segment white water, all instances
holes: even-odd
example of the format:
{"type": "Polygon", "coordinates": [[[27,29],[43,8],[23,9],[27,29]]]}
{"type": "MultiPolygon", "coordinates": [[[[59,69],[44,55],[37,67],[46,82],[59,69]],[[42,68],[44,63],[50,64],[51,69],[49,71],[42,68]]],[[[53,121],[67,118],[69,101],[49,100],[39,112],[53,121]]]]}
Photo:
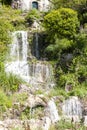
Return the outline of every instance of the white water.
{"type": "Polygon", "coordinates": [[[62,108],[63,114],[67,116],[68,117],[72,117],[70,118],[77,116],[78,117],[82,117],[82,109],[81,104],[78,98],[79,97],[72,96],[74,97],[68,98],[70,99],[65,100],[62,108]]]}
{"type": "MultiPolygon", "coordinates": [[[[30,61],[28,61],[29,55],[31,51],[29,47],[29,44],[27,38],[27,32],[25,31],[17,31],[13,33],[13,41],[11,45],[10,46],[10,53],[8,57],[7,56],[8,62],[7,61],[5,65],[6,71],[6,72],[10,72],[19,76],[24,80],[33,86],[38,87],[38,85],[52,86],[51,85],[51,81],[52,69],[50,65],[46,63],[41,62],[39,61],[35,63],[30,61]]],[[[38,53],[37,51],[36,55],[38,56],[39,51],[38,53]]],[[[36,44],[35,46],[37,46],[37,41],[36,44]]]]}
{"type": "Polygon", "coordinates": [[[52,123],[56,123],[59,119],[60,121],[60,118],[58,114],[58,110],[57,110],[55,102],[54,103],[53,99],[49,101],[47,105],[47,108],[45,109],[46,117],[47,115],[50,119],[52,123]]]}
{"type": "Polygon", "coordinates": [[[44,117],[43,121],[44,119],[44,123],[42,129],[43,130],[49,130],[51,123],[51,121],[49,117],[44,117]]]}
{"type": "Polygon", "coordinates": [[[27,39],[27,32],[25,31],[16,31],[18,32],[14,32],[13,35],[13,39],[12,43],[10,47],[11,48],[10,51],[10,55],[13,61],[14,58],[16,61],[27,61],[27,59],[29,51],[28,48],[29,50],[28,44],[29,46],[27,39]]]}

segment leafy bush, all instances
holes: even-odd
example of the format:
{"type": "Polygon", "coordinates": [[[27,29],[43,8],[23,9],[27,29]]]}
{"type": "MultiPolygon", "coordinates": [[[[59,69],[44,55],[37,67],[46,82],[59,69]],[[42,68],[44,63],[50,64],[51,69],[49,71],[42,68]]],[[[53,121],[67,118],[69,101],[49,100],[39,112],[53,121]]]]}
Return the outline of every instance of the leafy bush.
{"type": "Polygon", "coordinates": [[[2,17],[2,19],[0,19],[0,42],[7,45],[7,44],[11,42],[10,39],[11,39],[10,35],[10,31],[12,31],[12,27],[13,28],[11,24],[10,25],[9,21],[5,21],[2,17]]]}
{"type": "Polygon", "coordinates": [[[7,96],[6,95],[1,89],[0,92],[0,116],[2,116],[2,113],[6,111],[8,107],[9,109],[12,105],[12,100],[7,96]]]}
{"type": "Polygon", "coordinates": [[[64,51],[69,52],[71,50],[73,50],[73,47],[75,43],[74,39],[77,33],[78,33],[79,23],[78,16],[77,12],[71,9],[67,8],[59,8],[61,9],[51,11],[51,12],[47,14],[44,18],[43,26],[44,26],[46,30],[45,30],[47,33],[47,39],[48,45],[46,49],[45,50],[46,53],[48,58],[52,60],[53,59],[55,58],[56,59],[60,58],[61,55],[64,51]]]}
{"type": "Polygon", "coordinates": [[[68,121],[62,120],[60,121],[59,121],[56,125],[54,130],[67,130],[65,129],[72,130],[70,129],[74,130],[78,129],[79,130],[86,130],[86,128],[83,124],[77,123],[74,124],[74,123],[68,121]]]}
{"type": "Polygon", "coordinates": [[[61,86],[59,87],[64,87],[68,85],[72,85],[72,87],[73,87],[77,86],[78,82],[78,80],[76,76],[72,73],[67,73],[69,74],[62,74],[59,79],[58,84],[61,86]]]}
{"type": "Polygon", "coordinates": [[[27,13],[29,14],[27,14],[25,19],[27,19],[25,20],[29,23],[30,27],[33,23],[35,19],[36,20],[38,21],[40,17],[40,13],[37,11],[39,10],[33,9],[32,10],[27,13]]]}
{"type": "Polygon", "coordinates": [[[7,5],[11,5],[12,0],[0,0],[1,3],[2,1],[2,3],[7,5]]]}
{"type": "Polygon", "coordinates": [[[8,75],[8,73],[7,75],[4,69],[4,65],[1,61],[0,66],[0,71],[1,69],[0,74],[0,88],[3,88],[7,93],[10,89],[12,92],[17,91],[18,88],[20,83],[22,82],[22,80],[16,76],[15,76],[11,74],[8,75]]]}
{"type": "Polygon", "coordinates": [[[44,17],[44,26],[46,29],[51,35],[52,37],[53,35],[52,39],[55,35],[55,34],[59,37],[65,38],[63,37],[69,38],[73,38],[76,33],[77,33],[79,25],[78,17],[77,16],[77,12],[71,9],[67,8],[59,8],[61,9],[51,11],[51,12],[44,17]]]}
{"type": "Polygon", "coordinates": [[[58,58],[58,56],[63,52],[61,51],[68,50],[68,48],[72,47],[73,43],[73,41],[71,40],[69,40],[65,38],[61,39],[57,39],[59,38],[55,37],[55,41],[54,45],[53,43],[47,46],[45,50],[45,51],[49,58],[54,59],[58,58]]]}

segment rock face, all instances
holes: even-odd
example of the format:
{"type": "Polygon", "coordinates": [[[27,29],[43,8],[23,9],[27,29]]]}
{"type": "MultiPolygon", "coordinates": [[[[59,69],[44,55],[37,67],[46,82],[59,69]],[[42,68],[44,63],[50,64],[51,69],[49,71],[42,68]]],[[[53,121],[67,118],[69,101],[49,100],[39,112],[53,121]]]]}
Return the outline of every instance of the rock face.
{"type": "Polygon", "coordinates": [[[34,8],[39,10],[40,11],[47,11],[49,8],[49,0],[38,0],[40,1],[36,0],[13,0],[12,3],[12,7],[15,8],[21,9],[24,10],[30,10],[34,8]]]}
{"type": "MultiPolygon", "coordinates": [[[[1,128],[0,130],[12,130],[13,128],[17,129],[18,128],[22,130],[37,130],[35,129],[40,130],[38,129],[45,130],[49,130],[49,129],[52,123],[53,124],[54,124],[59,121],[60,117],[59,119],[58,111],[55,104],[54,100],[52,99],[48,101],[43,95],[35,95],[37,96],[30,94],[28,94],[28,96],[23,105],[23,102],[21,107],[20,101],[19,103],[15,102],[13,105],[13,108],[9,110],[10,113],[10,115],[13,109],[15,111],[13,112],[11,117],[9,116],[5,118],[8,118],[3,120],[5,121],[1,121],[0,124],[0,128],[1,128]],[[26,114],[30,114],[30,119],[24,120],[25,121],[20,120],[20,118],[19,117],[22,112],[28,108],[31,108],[29,109],[30,111],[26,114]],[[43,113],[43,116],[41,116],[38,118],[32,118],[32,114],[35,114],[32,112],[35,112],[37,108],[40,108],[38,107],[43,107],[43,111],[40,113],[43,113]],[[17,112],[20,114],[15,113],[17,112]],[[14,115],[16,116],[13,116],[14,115]]],[[[22,87],[20,91],[19,89],[19,95],[21,91],[22,93],[23,91],[22,87]]],[[[24,92],[29,89],[27,89],[26,86],[24,92]]],[[[28,92],[30,91],[27,91],[27,93],[28,92]]]]}
{"type": "Polygon", "coordinates": [[[63,115],[63,119],[68,120],[66,119],[72,120],[73,118],[73,122],[77,122],[83,117],[84,117],[83,121],[85,126],[87,126],[87,117],[86,112],[84,116],[82,112],[82,105],[79,99],[75,96],[71,97],[63,102],[61,105],[62,110],[62,115],[59,115],[58,110],[60,108],[58,108],[55,103],[57,99],[58,100],[60,99],[55,97],[50,99],[49,99],[45,96],[41,94],[36,95],[33,93],[32,92],[31,88],[27,87],[27,86],[22,84],[21,86],[20,84],[19,91],[15,93],[19,95],[26,92],[27,96],[24,102],[20,102],[15,99],[15,102],[13,102],[13,106],[8,112],[7,110],[7,115],[9,112],[9,116],[5,116],[7,117],[3,120],[5,121],[0,121],[0,130],[12,130],[13,128],[17,129],[18,128],[22,130],[41,130],[39,129],[45,130],[49,130],[51,124],[54,124],[58,122],[62,117],[63,115]],[[26,111],[27,110],[27,115],[31,116],[30,117],[24,120],[20,120],[20,116],[22,112],[26,111]],[[27,109],[28,107],[30,109],[27,109]],[[36,110],[38,109],[39,111],[36,110]],[[36,116],[37,114],[37,118],[36,116]]]}
{"type": "Polygon", "coordinates": [[[45,101],[43,96],[39,96],[29,95],[28,100],[27,98],[25,106],[32,108],[37,108],[35,107],[40,106],[45,107],[47,104],[47,102],[45,101]]]}
{"type": "Polygon", "coordinates": [[[87,126],[87,115],[85,116],[84,117],[84,125],[87,126]]]}
{"type": "Polygon", "coordinates": [[[15,120],[17,119],[14,120],[10,119],[2,121],[0,121],[0,130],[10,130],[14,129],[23,130],[41,130],[39,129],[44,130],[49,130],[51,123],[50,119],[48,117],[44,117],[42,120],[36,119],[37,120],[34,119],[22,121],[20,120],[15,120]]]}

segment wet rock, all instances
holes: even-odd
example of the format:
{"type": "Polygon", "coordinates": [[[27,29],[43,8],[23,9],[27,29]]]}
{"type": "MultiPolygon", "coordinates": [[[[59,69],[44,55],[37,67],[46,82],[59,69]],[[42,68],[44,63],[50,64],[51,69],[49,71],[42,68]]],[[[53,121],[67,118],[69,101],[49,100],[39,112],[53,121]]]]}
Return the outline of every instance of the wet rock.
{"type": "Polygon", "coordinates": [[[0,130],[8,130],[5,125],[1,120],[0,123],[0,130]]]}
{"type": "Polygon", "coordinates": [[[84,125],[87,126],[87,115],[85,116],[84,117],[84,125]]]}
{"type": "Polygon", "coordinates": [[[73,59],[73,54],[68,53],[67,55],[63,55],[62,58],[62,60],[69,62],[70,61],[73,59]]]}
{"type": "Polygon", "coordinates": [[[86,116],[87,114],[87,106],[84,106],[83,111],[83,115],[86,116]]]}
{"type": "Polygon", "coordinates": [[[18,128],[22,128],[22,121],[18,120],[14,119],[16,120],[6,119],[8,120],[0,121],[0,130],[12,130],[12,128],[16,128],[14,129],[18,128]]]}
{"type": "Polygon", "coordinates": [[[73,88],[72,84],[67,84],[65,87],[65,91],[68,92],[72,91],[73,89],[73,88]]]}
{"type": "Polygon", "coordinates": [[[24,84],[21,84],[19,87],[18,93],[31,93],[31,91],[29,87],[24,84]]]}
{"type": "Polygon", "coordinates": [[[51,121],[49,117],[45,117],[40,120],[38,119],[34,120],[36,119],[32,119],[29,121],[30,129],[31,130],[39,130],[40,129],[45,130],[49,130],[51,123],[51,121]]]}
{"type": "Polygon", "coordinates": [[[38,106],[40,106],[45,107],[47,104],[46,99],[42,96],[44,95],[40,96],[37,96],[30,94],[27,100],[26,101],[25,106],[27,107],[34,108],[38,106]]]}

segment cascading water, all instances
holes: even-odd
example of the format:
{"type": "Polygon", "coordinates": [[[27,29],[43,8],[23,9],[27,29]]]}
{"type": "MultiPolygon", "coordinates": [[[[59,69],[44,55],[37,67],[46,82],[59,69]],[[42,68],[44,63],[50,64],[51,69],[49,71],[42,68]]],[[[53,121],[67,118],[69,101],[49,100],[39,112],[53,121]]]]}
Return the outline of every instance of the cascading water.
{"type": "Polygon", "coordinates": [[[36,42],[35,47],[35,54],[37,59],[39,59],[39,50],[38,39],[38,35],[39,34],[35,33],[35,37],[36,41],[34,42],[36,42]]]}
{"type": "MultiPolygon", "coordinates": [[[[28,59],[31,54],[31,50],[29,46],[29,44],[27,38],[27,32],[25,31],[17,31],[13,33],[13,41],[11,45],[10,46],[10,54],[9,58],[7,57],[9,61],[8,62],[6,61],[5,67],[6,72],[10,72],[21,77],[24,80],[33,86],[37,87],[40,86],[49,86],[53,85],[52,82],[52,78],[51,80],[52,74],[52,68],[49,64],[41,62],[42,61],[35,62],[31,62],[31,60],[29,61],[28,59]]],[[[39,52],[38,53],[37,51],[36,56],[38,56],[39,52]]],[[[36,45],[37,43],[39,41],[36,41],[36,45]]]]}
{"type": "Polygon", "coordinates": [[[52,99],[48,102],[47,107],[45,110],[46,116],[48,116],[53,124],[54,123],[55,123],[60,120],[60,118],[58,114],[58,110],[57,109],[54,101],[52,100],[54,99],[52,99]]]}
{"type": "Polygon", "coordinates": [[[64,101],[62,109],[63,113],[63,115],[68,116],[66,117],[72,118],[77,117],[78,119],[77,120],[82,117],[82,109],[81,104],[78,98],[79,97],[72,96],[74,97],[71,97],[68,99],[64,101]]]}
{"type": "Polygon", "coordinates": [[[13,61],[14,59],[12,58],[15,58],[16,61],[27,61],[27,59],[29,51],[28,48],[29,50],[29,45],[27,39],[27,32],[25,31],[16,31],[18,32],[14,32],[13,35],[13,42],[10,47],[11,49],[10,48],[11,53],[10,51],[10,55],[12,59],[13,61]]]}

